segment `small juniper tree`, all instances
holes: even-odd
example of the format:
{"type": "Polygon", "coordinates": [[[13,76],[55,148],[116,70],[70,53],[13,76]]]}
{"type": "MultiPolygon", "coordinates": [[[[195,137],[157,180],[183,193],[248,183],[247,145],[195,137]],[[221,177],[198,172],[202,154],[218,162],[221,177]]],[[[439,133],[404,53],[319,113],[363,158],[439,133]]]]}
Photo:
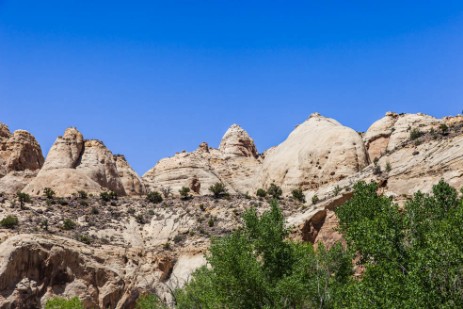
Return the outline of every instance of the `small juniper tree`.
{"type": "Polygon", "coordinates": [[[186,187],[182,187],[179,191],[179,193],[181,197],[181,199],[185,200],[190,198],[191,197],[190,194],[190,188],[186,187]]]}
{"type": "Polygon", "coordinates": [[[52,200],[55,195],[55,191],[48,187],[46,187],[45,189],[44,187],[43,193],[46,198],[52,200]]]}
{"type": "Polygon", "coordinates": [[[215,198],[219,198],[223,196],[227,195],[227,190],[224,184],[220,182],[218,182],[213,185],[209,187],[209,191],[212,193],[215,198]]]}
{"type": "Polygon", "coordinates": [[[29,195],[26,193],[25,193],[18,191],[16,194],[16,196],[20,203],[20,208],[23,209],[25,204],[26,203],[30,203],[31,201],[30,195],[29,195]]]}
{"type": "Polygon", "coordinates": [[[274,183],[272,183],[269,187],[267,191],[267,193],[275,199],[279,199],[281,197],[282,193],[282,189],[274,183]]]}

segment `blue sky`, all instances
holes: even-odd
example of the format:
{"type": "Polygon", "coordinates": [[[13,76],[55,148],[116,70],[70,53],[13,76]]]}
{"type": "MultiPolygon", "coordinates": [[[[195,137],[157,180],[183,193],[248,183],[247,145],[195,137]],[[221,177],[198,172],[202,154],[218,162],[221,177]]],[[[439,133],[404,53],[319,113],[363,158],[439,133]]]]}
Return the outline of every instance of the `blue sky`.
{"type": "Polygon", "coordinates": [[[238,123],[251,134],[260,152],[281,142],[297,124],[302,122],[313,112],[317,111],[359,131],[363,131],[387,111],[428,113],[438,117],[460,113],[463,109],[463,1],[199,1],[42,1],[0,0],[0,121],[9,125],[11,129],[27,129],[35,135],[46,154],[56,137],[69,126],[77,126],[87,138],[100,138],[115,153],[123,153],[138,173],[143,174],[160,159],[182,150],[193,150],[204,140],[216,148],[230,124],[238,123]]]}

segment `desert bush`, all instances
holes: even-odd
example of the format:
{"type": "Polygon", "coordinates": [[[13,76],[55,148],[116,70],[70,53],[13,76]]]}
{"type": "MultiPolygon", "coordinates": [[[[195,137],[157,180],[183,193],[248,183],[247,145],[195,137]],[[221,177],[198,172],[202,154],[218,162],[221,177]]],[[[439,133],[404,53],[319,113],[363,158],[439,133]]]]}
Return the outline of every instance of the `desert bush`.
{"type": "Polygon", "coordinates": [[[302,190],[300,189],[294,189],[293,191],[292,189],[292,194],[293,198],[303,203],[305,203],[306,199],[305,201],[305,195],[304,195],[302,190]]]}
{"type": "Polygon", "coordinates": [[[20,204],[20,208],[23,209],[25,204],[25,203],[29,203],[31,202],[31,198],[29,194],[22,192],[18,191],[16,194],[16,198],[19,200],[20,204]]]}
{"type": "Polygon", "coordinates": [[[70,230],[75,229],[76,225],[76,224],[73,220],[69,219],[64,219],[63,224],[63,229],[66,230],[70,230]]]}
{"type": "Polygon", "coordinates": [[[220,182],[218,182],[213,185],[209,187],[209,191],[212,193],[215,198],[219,198],[223,196],[227,195],[227,190],[224,184],[220,182]]]}
{"type": "Polygon", "coordinates": [[[44,188],[43,192],[44,196],[48,199],[53,199],[53,198],[55,195],[55,191],[48,187],[44,188]]]}
{"type": "Polygon", "coordinates": [[[86,191],[80,190],[77,193],[77,197],[81,199],[87,199],[88,197],[88,195],[86,191]]]}
{"type": "Polygon", "coordinates": [[[314,205],[318,203],[319,201],[319,199],[318,194],[317,196],[316,194],[312,196],[312,204],[314,205]]]}
{"type": "Polygon", "coordinates": [[[104,192],[100,193],[100,197],[103,201],[107,202],[113,200],[117,200],[118,196],[116,195],[118,194],[113,191],[108,191],[110,192],[104,192]]]}
{"type": "Polygon", "coordinates": [[[163,199],[160,193],[156,191],[151,191],[153,192],[148,192],[146,196],[146,200],[152,203],[157,204],[162,202],[163,200],[163,199]]]}
{"type": "Polygon", "coordinates": [[[415,140],[419,138],[423,135],[423,131],[422,133],[419,129],[415,128],[410,131],[410,140],[415,140]]]}
{"type": "Polygon", "coordinates": [[[265,198],[267,195],[267,191],[263,190],[265,189],[259,188],[256,193],[256,196],[263,198],[265,198]]]}
{"type": "Polygon", "coordinates": [[[272,197],[275,199],[279,199],[281,197],[282,193],[282,189],[274,183],[272,183],[267,190],[267,193],[272,197]]]}
{"type": "Polygon", "coordinates": [[[161,187],[160,190],[164,197],[164,198],[168,198],[171,194],[171,188],[169,187],[161,187]]]}
{"type": "Polygon", "coordinates": [[[179,191],[179,192],[181,199],[185,200],[190,198],[191,197],[190,192],[190,188],[186,187],[182,187],[179,191]]]}
{"type": "Polygon", "coordinates": [[[8,215],[0,221],[0,226],[1,226],[5,228],[12,229],[16,227],[19,223],[19,221],[17,217],[13,215],[8,215]]]}

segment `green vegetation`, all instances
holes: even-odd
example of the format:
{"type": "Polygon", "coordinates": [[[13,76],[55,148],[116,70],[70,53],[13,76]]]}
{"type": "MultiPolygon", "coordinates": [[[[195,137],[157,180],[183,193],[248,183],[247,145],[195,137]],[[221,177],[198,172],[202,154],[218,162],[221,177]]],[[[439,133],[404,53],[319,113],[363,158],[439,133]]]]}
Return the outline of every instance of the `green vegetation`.
{"type": "Polygon", "coordinates": [[[443,123],[439,125],[439,128],[442,134],[447,134],[449,130],[449,127],[444,123],[443,123]]]}
{"type": "Polygon", "coordinates": [[[190,198],[191,197],[190,192],[190,188],[186,187],[182,187],[179,191],[179,193],[181,197],[181,199],[186,200],[190,198]]]}
{"type": "Polygon", "coordinates": [[[377,185],[361,182],[355,185],[352,199],[336,210],[339,221],[339,230],[346,240],[347,248],[337,244],[328,249],[321,245],[315,250],[311,244],[296,243],[288,240],[282,213],[274,200],[271,204],[271,209],[259,217],[253,208],[244,213],[244,226],[230,235],[213,239],[207,258],[210,267],[202,267],[195,272],[191,281],[182,289],[176,291],[176,308],[378,308],[462,308],[463,301],[463,199],[458,197],[457,191],[441,180],[430,195],[418,192],[402,209],[386,196],[377,195],[377,185]],[[362,270],[357,276],[353,276],[354,262],[362,270]]]}
{"type": "Polygon", "coordinates": [[[333,196],[338,196],[342,190],[339,186],[340,185],[336,185],[334,189],[333,190],[333,196]]]}
{"type": "Polygon", "coordinates": [[[294,189],[296,190],[292,190],[292,194],[293,198],[303,203],[305,203],[306,199],[305,201],[305,196],[302,191],[301,189],[294,189]]]}
{"type": "Polygon", "coordinates": [[[157,204],[162,202],[163,200],[163,199],[160,193],[156,191],[152,191],[154,192],[148,192],[146,198],[146,200],[152,203],[157,204]]]}
{"type": "Polygon", "coordinates": [[[415,128],[410,131],[410,140],[415,140],[419,138],[423,135],[423,131],[422,133],[419,129],[415,128]]]}
{"type": "Polygon", "coordinates": [[[64,219],[63,224],[63,229],[66,230],[70,230],[75,229],[76,225],[76,224],[73,220],[69,219],[64,219]]]}
{"type": "Polygon", "coordinates": [[[29,203],[31,202],[31,198],[29,194],[18,191],[16,194],[16,196],[18,199],[20,203],[20,208],[23,209],[25,204],[25,203],[29,203]]]}
{"type": "Polygon", "coordinates": [[[288,233],[284,225],[284,219],[277,204],[274,200],[271,204],[271,210],[259,217],[255,209],[248,210],[244,215],[244,227],[240,230],[222,238],[213,240],[207,259],[212,268],[202,267],[193,274],[193,280],[182,290],[176,291],[177,308],[304,308],[319,307],[325,303],[330,304],[333,296],[337,294],[337,287],[349,279],[351,272],[351,263],[350,256],[338,245],[329,250],[322,247],[316,252],[310,244],[293,243],[285,239],[288,233]]]}
{"type": "Polygon", "coordinates": [[[316,195],[312,196],[312,204],[314,205],[318,203],[319,202],[319,198],[318,195],[314,194],[316,195]]]}
{"type": "Polygon", "coordinates": [[[16,227],[17,226],[19,222],[17,217],[12,215],[8,215],[0,221],[0,226],[4,227],[5,228],[12,229],[16,227]]]}
{"type": "Polygon", "coordinates": [[[282,189],[274,183],[272,183],[269,187],[267,191],[267,193],[275,199],[279,199],[281,197],[282,193],[282,189]]]}
{"type": "Polygon", "coordinates": [[[261,198],[265,198],[267,195],[267,191],[265,191],[265,190],[261,188],[257,190],[256,195],[257,196],[261,198]]]}
{"type": "Polygon", "coordinates": [[[81,190],[77,192],[77,194],[78,198],[83,199],[87,199],[88,197],[88,195],[86,191],[81,190]]]}
{"type": "Polygon", "coordinates": [[[45,309],[84,309],[84,307],[82,303],[77,296],[70,299],[63,298],[59,297],[55,297],[48,300],[45,306],[45,309]]]}
{"type": "Polygon", "coordinates": [[[218,182],[213,185],[209,187],[209,191],[213,194],[214,198],[219,198],[228,195],[227,190],[224,184],[220,182],[218,182]]]}
{"type": "Polygon", "coordinates": [[[104,192],[100,193],[100,197],[103,201],[107,202],[113,200],[117,200],[118,196],[116,195],[118,194],[113,191],[108,191],[110,192],[104,192]]]}
{"type": "Polygon", "coordinates": [[[168,307],[162,304],[162,303],[157,296],[153,294],[148,294],[150,295],[144,295],[138,298],[137,303],[136,301],[135,309],[167,309],[168,307]]]}
{"type": "Polygon", "coordinates": [[[46,198],[52,200],[55,195],[55,190],[54,192],[51,188],[47,187],[45,189],[44,187],[43,193],[46,198]]]}

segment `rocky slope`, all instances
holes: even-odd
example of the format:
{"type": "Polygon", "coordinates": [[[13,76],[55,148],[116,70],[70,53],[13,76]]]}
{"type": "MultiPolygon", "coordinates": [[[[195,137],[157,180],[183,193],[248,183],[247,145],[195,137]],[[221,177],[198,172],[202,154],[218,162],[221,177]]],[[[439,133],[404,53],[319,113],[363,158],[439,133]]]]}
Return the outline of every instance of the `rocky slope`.
{"type": "Polygon", "coordinates": [[[380,191],[401,203],[418,190],[426,192],[442,178],[458,189],[463,186],[463,115],[438,119],[427,115],[387,113],[362,135],[332,119],[314,114],[301,124],[279,145],[259,154],[251,137],[241,127],[234,125],[225,133],[217,149],[202,143],[192,153],[182,152],[160,161],[141,178],[132,169],[123,156],[112,154],[100,141],[84,139],[81,133],[73,128],[67,129],[63,136],[57,139],[44,162],[39,145],[29,133],[21,130],[11,134],[5,126],[0,126],[0,192],[14,193],[18,190],[41,196],[44,187],[51,187],[59,196],[53,200],[35,196],[31,203],[22,208],[13,194],[0,195],[0,220],[11,214],[19,217],[19,225],[12,230],[0,228],[0,308],[24,308],[39,307],[52,295],[78,296],[90,307],[132,308],[138,295],[146,291],[154,291],[169,303],[171,299],[170,290],[185,283],[193,270],[205,263],[203,255],[208,246],[210,235],[224,235],[237,228],[243,211],[254,206],[261,212],[268,207],[268,201],[255,197],[257,188],[267,188],[272,182],[283,188],[284,195],[281,204],[294,239],[330,245],[343,239],[336,231],[337,220],[333,211],[351,197],[352,186],[359,180],[378,182],[380,191]],[[83,199],[70,195],[80,190],[95,194],[110,190],[127,196],[105,203],[95,196],[83,199]],[[217,182],[223,182],[231,194],[229,199],[212,199],[208,187],[217,182]],[[142,195],[148,191],[161,191],[173,193],[160,204],[149,204],[142,195]],[[190,187],[194,198],[182,201],[177,197],[179,188],[190,187]],[[291,190],[301,188],[308,202],[302,203],[291,199],[291,190]],[[65,227],[69,218],[76,224],[71,228],[65,227]],[[311,203],[315,195],[318,203],[311,203]]]}

